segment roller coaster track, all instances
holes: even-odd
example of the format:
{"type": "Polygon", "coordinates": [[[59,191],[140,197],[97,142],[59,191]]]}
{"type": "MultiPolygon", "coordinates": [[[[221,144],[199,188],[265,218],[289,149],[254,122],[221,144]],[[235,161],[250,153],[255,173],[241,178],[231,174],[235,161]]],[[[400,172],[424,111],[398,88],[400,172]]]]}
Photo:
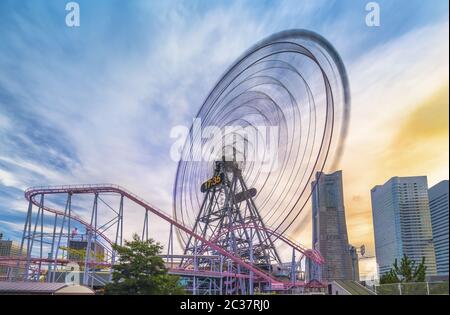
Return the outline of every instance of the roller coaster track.
{"type": "MultiPolygon", "coordinates": [[[[170,274],[177,275],[184,275],[195,276],[202,277],[200,276],[211,277],[223,277],[246,278],[250,278],[251,276],[246,274],[242,274],[234,273],[226,271],[219,272],[208,270],[198,270],[179,268],[168,268],[170,274]]],[[[22,256],[0,256],[0,266],[7,267],[16,267],[18,261],[23,263],[27,262],[27,258],[22,256]]],[[[72,260],[64,259],[35,258],[31,257],[30,261],[35,264],[44,263],[52,263],[56,262],[58,264],[64,265],[75,261],[72,260]]],[[[111,264],[106,262],[90,262],[87,264],[91,266],[102,267],[111,267],[111,264]]],[[[82,261],[78,261],[78,263],[85,263],[82,261]]]]}
{"type": "MultiPolygon", "coordinates": [[[[213,242],[215,242],[225,235],[230,231],[233,231],[243,229],[264,229],[269,235],[273,235],[277,239],[279,239],[293,248],[299,252],[319,265],[322,265],[326,262],[322,255],[318,251],[311,249],[307,249],[301,244],[287,237],[282,234],[270,229],[266,227],[256,226],[253,224],[247,224],[245,225],[237,225],[233,226],[229,229],[227,229],[218,234],[210,240],[213,242]]],[[[192,263],[192,259],[187,260],[183,266],[186,266],[192,263]]],[[[199,252],[204,252],[206,246],[203,246],[199,252]]]]}
{"type": "Polygon", "coordinates": [[[254,229],[265,230],[269,235],[273,235],[277,239],[279,239],[307,257],[319,265],[324,265],[325,261],[322,255],[318,251],[310,249],[305,248],[304,246],[280,233],[277,232],[266,227],[256,226],[253,224],[248,224],[244,225],[237,225],[233,226],[229,229],[223,231],[210,240],[214,242],[216,241],[225,235],[230,231],[233,231],[243,229],[254,229]]]}
{"type": "MultiPolygon", "coordinates": [[[[32,187],[25,190],[25,198],[30,202],[46,211],[62,216],[69,216],[62,211],[58,210],[40,204],[36,197],[41,195],[54,194],[88,194],[115,193],[125,197],[161,218],[209,247],[239,265],[252,272],[256,276],[266,281],[274,287],[286,286],[287,284],[275,278],[271,275],[248,263],[239,257],[235,256],[213,242],[195,233],[189,228],[178,222],[161,210],[155,207],[140,197],[120,186],[112,184],[98,184],[94,185],[76,185],[48,186],[32,187]]],[[[80,217],[72,214],[71,213],[70,218],[85,226],[87,230],[94,231],[93,226],[80,217]]],[[[95,232],[111,245],[114,244],[102,231],[96,230],[95,232]]]]}

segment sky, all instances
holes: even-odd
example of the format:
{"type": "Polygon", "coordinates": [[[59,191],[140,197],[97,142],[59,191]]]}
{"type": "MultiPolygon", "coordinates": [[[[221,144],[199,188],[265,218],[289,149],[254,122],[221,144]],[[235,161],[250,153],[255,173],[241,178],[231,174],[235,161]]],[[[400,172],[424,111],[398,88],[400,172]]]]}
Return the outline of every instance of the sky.
{"type": "MultiPolygon", "coordinates": [[[[343,169],[347,225],[350,241],[354,246],[366,245],[369,255],[373,255],[373,233],[370,203],[370,189],[394,176],[428,175],[429,186],[449,177],[448,135],[448,64],[448,0],[423,1],[415,0],[377,1],[380,8],[380,27],[366,26],[366,0],[275,1],[78,1],[80,9],[80,26],[70,28],[65,23],[67,1],[0,1],[0,230],[8,238],[18,240],[21,235],[27,205],[22,191],[29,186],[109,182],[120,184],[170,214],[172,207],[172,189],[177,164],[168,157],[173,140],[168,136],[174,125],[189,125],[213,85],[232,62],[256,42],[278,31],[299,28],[315,31],[330,41],[342,57],[349,76],[352,103],[349,133],[339,169],[343,169]]],[[[295,238],[307,246],[311,245],[311,218],[309,209],[304,212],[295,238]]],[[[142,212],[137,209],[130,216],[125,228],[127,235],[139,229],[142,212]]],[[[166,237],[167,227],[154,218],[150,228],[157,239],[166,237]]],[[[371,273],[375,267],[373,258],[361,262],[362,273],[371,273]]]]}

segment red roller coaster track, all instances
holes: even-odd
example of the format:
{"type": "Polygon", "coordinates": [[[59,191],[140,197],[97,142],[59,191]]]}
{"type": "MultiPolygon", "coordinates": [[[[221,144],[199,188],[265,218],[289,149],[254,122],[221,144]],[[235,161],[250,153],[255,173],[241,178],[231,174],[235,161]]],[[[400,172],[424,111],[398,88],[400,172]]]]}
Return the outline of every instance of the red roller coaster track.
{"type": "Polygon", "coordinates": [[[280,239],[285,243],[296,249],[296,250],[304,255],[319,265],[324,265],[325,261],[322,255],[317,250],[307,249],[300,244],[296,242],[282,234],[270,229],[266,227],[256,226],[253,224],[248,224],[244,225],[237,225],[232,227],[231,229],[225,230],[212,239],[213,242],[217,240],[222,236],[227,234],[229,230],[252,229],[260,229],[260,230],[264,229],[269,235],[273,235],[276,239],[280,239]]]}
{"type": "MultiPolygon", "coordinates": [[[[285,283],[275,278],[271,275],[246,262],[239,257],[235,256],[216,244],[195,233],[190,229],[172,218],[161,210],[153,206],[143,199],[124,188],[113,184],[98,184],[96,185],[73,185],[37,187],[28,188],[25,192],[25,198],[38,207],[41,206],[39,201],[34,197],[41,195],[52,194],[85,194],[108,193],[116,193],[125,197],[144,208],[188,234],[222,255],[227,257],[235,263],[253,272],[255,276],[264,280],[274,287],[285,287],[292,284],[285,283]]],[[[80,217],[72,214],[70,218],[75,220],[90,230],[95,230],[91,225],[80,217]]],[[[43,210],[59,215],[64,216],[64,212],[62,211],[43,206],[43,210]]],[[[97,230],[97,234],[101,236],[106,241],[111,244],[114,243],[105,235],[97,230]]]]}

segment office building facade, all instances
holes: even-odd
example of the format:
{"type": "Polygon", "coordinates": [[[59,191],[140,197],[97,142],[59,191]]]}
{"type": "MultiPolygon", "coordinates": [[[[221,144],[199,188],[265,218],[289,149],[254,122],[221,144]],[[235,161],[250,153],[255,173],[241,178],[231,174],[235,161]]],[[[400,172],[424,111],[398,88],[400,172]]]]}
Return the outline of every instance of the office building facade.
{"type": "Polygon", "coordinates": [[[383,185],[377,185],[371,191],[372,210],[374,229],[376,258],[379,276],[389,272],[396,258],[399,262],[404,255],[418,263],[425,257],[425,264],[427,267],[427,275],[436,275],[436,267],[435,254],[432,235],[431,217],[428,199],[428,186],[426,176],[418,176],[416,177],[394,177],[389,180],[383,185]]]}
{"type": "Polygon", "coordinates": [[[437,274],[440,275],[449,275],[449,184],[448,179],[437,184],[429,189],[429,202],[431,217],[433,240],[435,250],[437,274]]]}
{"type": "Polygon", "coordinates": [[[340,280],[359,280],[358,267],[358,262],[355,248],[349,244],[346,223],[343,190],[342,171],[338,171],[331,174],[317,173],[316,179],[312,184],[312,215],[313,225],[312,229],[313,233],[312,238],[313,248],[320,251],[326,262],[322,270],[322,279],[327,281],[340,280]]]}
{"type": "MultiPolygon", "coordinates": [[[[19,248],[17,244],[11,240],[9,240],[3,239],[3,235],[4,234],[0,233],[0,257],[14,257],[19,256],[19,248]]],[[[3,265],[0,265],[0,281],[3,281],[7,279],[8,271],[8,267],[3,265]]]]}

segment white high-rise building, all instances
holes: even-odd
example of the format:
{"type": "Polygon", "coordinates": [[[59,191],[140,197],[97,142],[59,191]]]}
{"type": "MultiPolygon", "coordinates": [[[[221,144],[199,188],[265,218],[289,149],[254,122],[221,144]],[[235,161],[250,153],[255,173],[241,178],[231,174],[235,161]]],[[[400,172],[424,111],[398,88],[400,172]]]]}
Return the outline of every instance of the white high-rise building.
{"type": "Polygon", "coordinates": [[[394,177],[389,180],[383,185],[375,186],[371,191],[373,221],[374,227],[376,258],[379,269],[380,276],[389,271],[396,258],[399,263],[404,254],[418,264],[424,256],[427,268],[426,275],[436,275],[436,267],[435,252],[433,242],[431,219],[428,195],[427,176],[418,176],[416,177],[394,177]]]}
{"type": "Polygon", "coordinates": [[[444,180],[429,189],[429,201],[431,216],[433,235],[433,240],[435,249],[437,272],[438,275],[449,275],[449,180],[444,180]]]}

